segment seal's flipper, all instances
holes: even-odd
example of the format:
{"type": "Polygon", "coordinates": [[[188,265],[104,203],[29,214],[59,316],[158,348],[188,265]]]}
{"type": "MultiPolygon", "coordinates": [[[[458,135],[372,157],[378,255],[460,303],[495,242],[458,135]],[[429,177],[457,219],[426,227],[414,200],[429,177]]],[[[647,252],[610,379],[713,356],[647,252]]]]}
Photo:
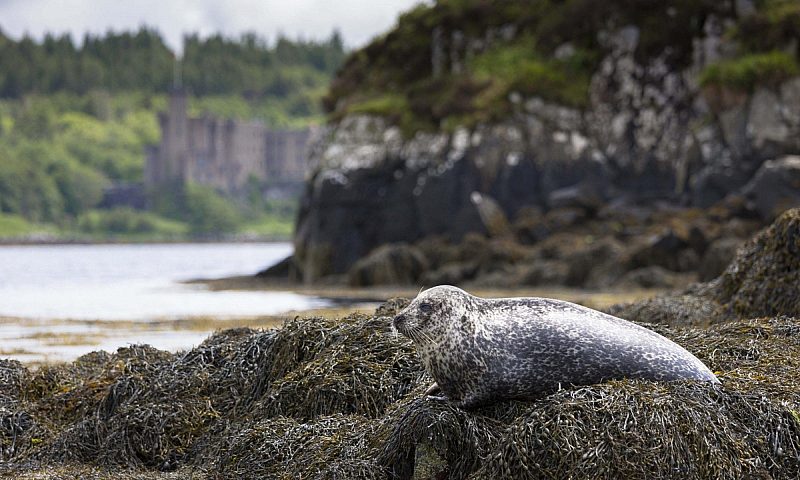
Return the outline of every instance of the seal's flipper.
{"type": "Polygon", "coordinates": [[[437,383],[433,383],[425,392],[426,397],[427,396],[437,396],[435,395],[441,393],[441,389],[437,383]]]}

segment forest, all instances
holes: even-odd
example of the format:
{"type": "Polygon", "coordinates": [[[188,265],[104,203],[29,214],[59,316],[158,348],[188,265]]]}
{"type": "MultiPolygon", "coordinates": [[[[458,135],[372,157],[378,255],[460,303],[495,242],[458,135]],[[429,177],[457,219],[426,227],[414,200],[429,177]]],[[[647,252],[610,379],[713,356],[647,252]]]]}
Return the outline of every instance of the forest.
{"type": "Polygon", "coordinates": [[[192,116],[207,113],[227,118],[258,119],[268,125],[292,129],[323,121],[320,102],[330,80],[346,54],[340,35],[335,30],[326,41],[291,40],[281,36],[271,43],[250,32],[238,38],[185,36],[180,63],[156,30],[142,28],[135,32],[110,32],[101,36],[86,35],[78,44],[68,35],[48,35],[40,41],[27,37],[15,41],[0,32],[0,237],[23,237],[32,235],[105,237],[109,234],[159,238],[222,233],[246,233],[289,236],[294,209],[290,202],[263,202],[253,195],[235,202],[199,186],[191,186],[176,203],[183,207],[152,212],[98,209],[105,188],[114,184],[142,182],[146,146],[160,142],[157,114],[166,108],[166,95],[178,83],[190,93],[189,109],[192,116]]]}

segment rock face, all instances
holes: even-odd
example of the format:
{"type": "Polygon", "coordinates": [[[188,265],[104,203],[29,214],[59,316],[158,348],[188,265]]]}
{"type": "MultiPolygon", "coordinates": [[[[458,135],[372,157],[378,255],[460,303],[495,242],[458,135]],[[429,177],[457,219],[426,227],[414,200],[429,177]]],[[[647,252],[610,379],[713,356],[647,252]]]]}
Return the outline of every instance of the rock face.
{"type": "Polygon", "coordinates": [[[786,156],[773,160],[766,161],[756,173],[752,180],[745,186],[744,193],[752,200],[755,211],[765,220],[771,220],[787,209],[800,205],[800,156],[786,156]]]}
{"type": "MultiPolygon", "coordinates": [[[[386,243],[411,242],[437,234],[458,242],[469,232],[488,233],[475,202],[476,194],[499,206],[509,220],[528,208],[544,212],[566,209],[592,215],[614,200],[624,197],[629,205],[663,200],[707,208],[731,193],[740,191],[763,163],[761,176],[753,180],[756,208],[766,216],[797,201],[794,157],[763,164],[776,156],[800,152],[800,78],[791,79],[771,88],[757,87],[752,94],[705,90],[698,87],[698,74],[704,66],[726,54],[720,19],[710,17],[703,37],[695,39],[694,59],[688,68],[676,69],[668,62],[668,51],[642,60],[635,54],[642,34],[635,25],[597,35],[607,53],[591,80],[588,106],[583,109],[572,108],[534,97],[513,96],[514,112],[503,120],[431,133],[420,131],[409,137],[380,116],[350,115],[330,125],[312,152],[312,168],[299,215],[295,238],[295,265],[301,277],[310,283],[328,274],[341,274],[375,248],[386,243]],[[774,199],[763,185],[778,175],[784,192],[774,199]]],[[[700,258],[674,259],[696,268],[700,258]]]]}

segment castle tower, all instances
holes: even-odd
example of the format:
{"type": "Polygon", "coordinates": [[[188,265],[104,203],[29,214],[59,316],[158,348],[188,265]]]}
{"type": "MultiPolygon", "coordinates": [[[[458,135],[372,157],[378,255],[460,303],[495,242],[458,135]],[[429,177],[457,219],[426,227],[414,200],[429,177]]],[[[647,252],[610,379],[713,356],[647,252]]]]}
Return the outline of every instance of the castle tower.
{"type": "Polygon", "coordinates": [[[164,182],[184,182],[186,175],[186,163],[188,159],[189,143],[187,109],[187,95],[183,89],[176,89],[170,94],[169,107],[166,117],[166,124],[162,126],[162,131],[165,136],[162,142],[163,154],[164,182]]]}
{"type": "Polygon", "coordinates": [[[145,177],[147,186],[156,187],[185,182],[187,174],[186,170],[189,154],[189,139],[187,109],[187,95],[183,89],[175,89],[170,94],[168,111],[159,116],[162,138],[160,145],[150,153],[147,160],[146,173],[145,177]]]}

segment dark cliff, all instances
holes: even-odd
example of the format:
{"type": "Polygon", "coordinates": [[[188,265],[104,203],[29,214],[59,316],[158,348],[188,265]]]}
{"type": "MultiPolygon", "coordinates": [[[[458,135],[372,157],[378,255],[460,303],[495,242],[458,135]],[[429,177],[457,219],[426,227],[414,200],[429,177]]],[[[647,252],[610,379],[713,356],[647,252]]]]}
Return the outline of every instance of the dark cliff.
{"type": "Polygon", "coordinates": [[[792,189],[765,199],[762,186],[752,184],[760,178],[774,178],[759,168],[778,165],[778,178],[795,175],[799,163],[786,155],[800,153],[800,83],[797,46],[800,39],[800,6],[780,0],[748,1],[534,1],[440,1],[431,6],[421,6],[402,16],[394,29],[350,57],[332,85],[325,103],[332,120],[312,155],[312,169],[300,211],[295,238],[297,272],[306,282],[346,272],[355,262],[383,243],[413,242],[436,234],[457,242],[470,232],[487,232],[487,209],[514,221],[524,212],[576,207],[590,217],[604,206],[669,204],[708,208],[733,193],[748,198],[748,209],[769,218],[798,200],[792,189]]]}

